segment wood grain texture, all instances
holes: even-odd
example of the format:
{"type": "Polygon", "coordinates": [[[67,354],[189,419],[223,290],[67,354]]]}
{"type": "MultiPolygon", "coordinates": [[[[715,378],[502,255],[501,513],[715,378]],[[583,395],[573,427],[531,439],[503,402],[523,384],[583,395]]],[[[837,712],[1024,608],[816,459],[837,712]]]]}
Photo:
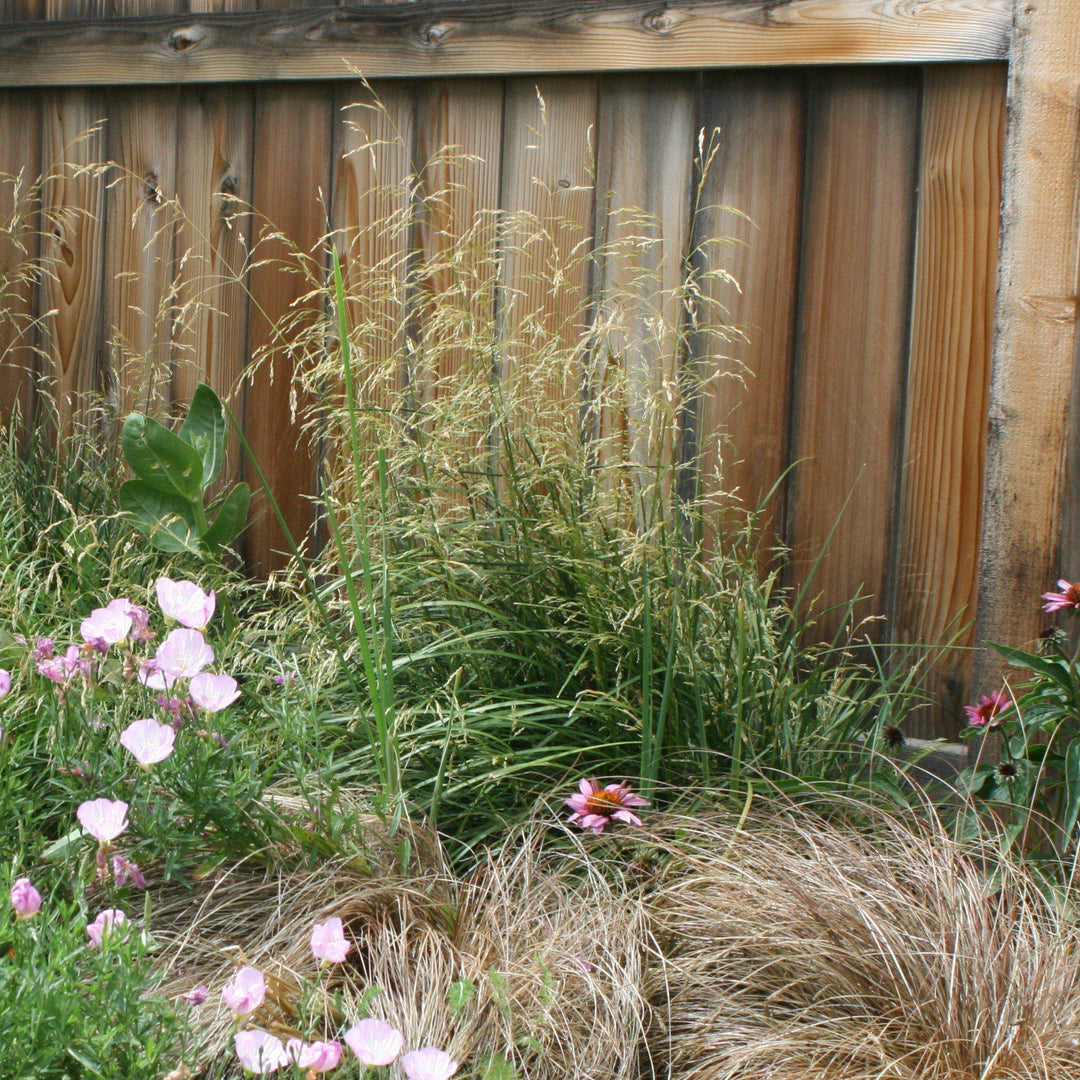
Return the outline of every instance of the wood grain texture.
{"type": "Polygon", "coordinates": [[[851,72],[814,81],[810,105],[799,323],[796,340],[796,375],[791,458],[797,463],[791,477],[787,523],[796,584],[805,584],[816,556],[828,541],[827,555],[810,587],[811,595],[820,594],[821,631],[829,637],[841,624],[842,612],[830,609],[863,592],[869,599],[857,608],[857,617],[884,611],[903,419],[902,401],[913,224],[918,113],[918,81],[895,73],[851,72]]]}
{"type": "MultiPolygon", "coordinates": [[[[1054,620],[1042,613],[1039,597],[1063,573],[1059,560],[1064,528],[1071,557],[1070,573],[1076,573],[1075,516],[1063,516],[1067,450],[1077,416],[1068,409],[1075,368],[1080,212],[1080,25],[1072,4],[1035,0],[1017,9],[1017,32],[1010,60],[1001,242],[991,384],[976,631],[976,642],[1024,646],[1054,620]]],[[[997,657],[983,649],[976,658],[973,691],[981,693],[998,687],[1002,669],[997,657]]]]}
{"type": "MultiPolygon", "coordinates": [[[[736,493],[745,509],[754,510],[776,484],[788,463],[788,426],[796,312],[805,130],[805,85],[802,73],[744,73],[706,76],[699,120],[707,141],[715,136],[719,150],[704,176],[694,231],[695,265],[707,301],[699,309],[702,331],[694,337],[694,358],[702,384],[700,415],[701,474],[704,492],[736,493]],[[730,273],[738,288],[721,275],[730,273]]],[[[781,487],[761,518],[766,535],[782,538],[785,487],[781,487]]]]}
{"type": "Polygon", "coordinates": [[[0,93],[0,426],[17,413],[23,421],[29,421],[33,410],[38,331],[34,323],[36,313],[35,282],[39,275],[35,267],[39,257],[41,147],[41,108],[38,96],[27,92],[8,91],[0,93]]]}
{"type": "MultiPolygon", "coordinates": [[[[185,88],[180,98],[177,190],[181,211],[176,237],[177,313],[173,342],[173,400],[178,406],[189,402],[198,382],[205,381],[232,404],[234,410],[239,408],[239,381],[247,361],[248,299],[247,263],[250,246],[254,140],[254,92],[247,88],[212,89],[185,88]]],[[[230,430],[226,476],[236,480],[241,472],[239,438],[230,430]]]]}
{"type": "Polygon", "coordinates": [[[174,256],[176,191],[178,94],[175,88],[155,88],[133,95],[121,92],[110,97],[107,135],[108,157],[114,167],[110,170],[107,197],[105,308],[107,343],[106,381],[121,418],[135,410],[160,417],[169,404],[171,382],[174,256]]]}
{"type": "Polygon", "coordinates": [[[925,685],[937,708],[914,716],[905,727],[914,736],[952,735],[959,729],[970,694],[972,628],[977,600],[978,558],[1000,212],[1001,175],[1005,113],[1005,66],[929,68],[924,75],[919,193],[901,504],[890,637],[901,642],[944,642],[957,634],[957,648],[939,656],[925,685]]]}
{"type": "MultiPolygon", "coordinates": [[[[245,388],[244,425],[251,448],[282,508],[289,530],[298,544],[305,540],[314,521],[310,497],[315,491],[317,450],[300,430],[298,413],[310,403],[295,398],[292,383],[295,359],[289,344],[321,314],[317,305],[297,306],[298,299],[324,282],[324,256],[319,242],[327,228],[325,200],[330,199],[331,138],[333,115],[332,87],[311,85],[259,87],[256,102],[253,204],[270,228],[257,243],[250,276],[251,304],[249,351],[259,364],[245,388]]],[[[252,568],[264,573],[283,564],[287,543],[251,468],[245,464],[245,477],[253,486],[251,525],[246,536],[245,553],[252,568]]]]}
{"type": "Polygon", "coordinates": [[[55,396],[61,430],[69,430],[73,419],[85,404],[87,394],[101,391],[105,341],[104,296],[105,175],[98,164],[105,160],[105,137],[100,123],[106,111],[100,94],[79,90],[54,90],[43,95],[42,146],[43,168],[47,176],[43,197],[43,228],[42,257],[48,272],[42,288],[44,370],[45,388],[55,396]]]}
{"type": "Polygon", "coordinates": [[[519,341],[522,348],[508,351],[503,374],[509,396],[536,418],[541,412],[560,428],[575,436],[578,429],[583,357],[578,347],[589,320],[590,253],[595,214],[595,133],[598,105],[598,80],[559,78],[508,80],[502,158],[502,205],[508,221],[500,326],[509,341],[519,341]]]}
{"type": "Polygon", "coordinates": [[[715,66],[875,63],[1002,59],[1006,53],[1013,8],[1009,0],[925,0],[917,5],[901,0],[687,0],[659,7],[650,0],[404,0],[394,3],[276,10],[265,2],[261,12],[194,13],[179,17],[99,18],[75,22],[25,22],[0,28],[0,85],[103,84],[329,78],[419,76],[692,68],[715,66]]]}

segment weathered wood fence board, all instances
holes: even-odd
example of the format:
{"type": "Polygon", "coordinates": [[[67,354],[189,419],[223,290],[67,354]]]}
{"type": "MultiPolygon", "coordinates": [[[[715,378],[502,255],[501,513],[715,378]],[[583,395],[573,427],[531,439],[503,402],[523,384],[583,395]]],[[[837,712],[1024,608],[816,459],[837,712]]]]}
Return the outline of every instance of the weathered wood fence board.
{"type": "MultiPolygon", "coordinates": [[[[308,530],[322,446],[300,437],[292,421],[290,336],[271,332],[284,316],[300,331],[319,314],[297,301],[325,276],[330,234],[353,287],[419,255],[438,254],[484,210],[562,217],[551,255],[571,268],[566,289],[550,295],[538,281],[543,251],[507,252],[499,311],[490,267],[476,267],[475,314],[513,334],[528,310],[544,330],[571,341],[582,304],[628,277],[612,260],[591,270],[572,245],[609,227],[605,207],[634,206],[652,214],[663,285],[676,286],[683,257],[702,271],[729,269],[743,291],[706,276],[706,292],[746,334],[717,347],[718,311],[707,303],[689,356],[656,347],[644,322],[613,361],[638,380],[673,378],[685,362],[710,382],[692,433],[704,456],[704,482],[736,489],[751,507],[794,465],[766,512],[766,525],[795,549],[798,585],[835,524],[831,547],[810,589],[827,608],[861,589],[869,595],[859,614],[886,613],[875,634],[906,642],[946,637],[973,619],[981,567],[980,626],[986,636],[1016,641],[1038,631],[1036,598],[1056,570],[1068,372],[1059,359],[1073,328],[1067,234],[1045,289],[1004,276],[990,448],[986,444],[1007,70],[1012,14],[1009,0],[800,0],[765,6],[744,0],[689,0],[660,7],[635,0],[492,0],[325,6],[248,0],[24,0],[0,4],[0,83],[23,88],[0,92],[0,172],[46,172],[39,255],[55,273],[19,304],[43,317],[26,342],[0,334],[0,411],[32,401],[24,371],[28,357],[64,399],[92,390],[112,390],[113,407],[184,401],[203,377],[231,397],[294,530],[308,530]],[[372,230],[372,222],[440,189],[412,231],[372,230]],[[286,241],[308,256],[309,277],[279,271],[286,241]],[[695,202],[702,147],[717,129],[718,151],[695,202]],[[1045,457],[1048,491],[1037,496],[1032,474],[1045,457]],[[1043,347],[1059,358],[1051,370],[1030,368],[1043,347]],[[236,381],[254,356],[265,361],[249,384],[236,381]],[[445,146],[468,158],[453,177],[445,146]],[[374,79],[378,111],[357,71],[374,79]],[[1002,317],[1018,336],[1001,345],[1002,317]],[[992,465],[984,498],[984,455],[992,465]]],[[[1075,119],[1074,74],[1013,74],[1014,94],[1043,86],[1045,102],[1012,133],[1015,147],[1033,146],[1075,119]]],[[[948,734],[971,691],[969,653],[946,654],[932,683],[947,707],[917,732],[948,734]]],[[[1007,259],[1028,261],[1047,228],[1025,224],[1034,196],[1013,192],[1010,212],[1022,231],[1005,244],[1007,259]]],[[[423,296],[381,297],[378,320],[399,335],[423,326],[423,296]]],[[[245,550],[254,567],[271,568],[284,541],[262,505],[245,550]]],[[[577,408],[585,388],[563,375],[537,383],[537,399],[577,408]]],[[[437,378],[448,378],[466,357],[445,348],[437,378]]],[[[606,416],[633,440],[642,418],[606,416]]],[[[669,327],[686,316],[672,303],[662,313],[669,327]]],[[[1030,55],[1057,52],[1035,33],[1030,55]]],[[[437,274],[420,289],[442,290],[437,274]]]]}

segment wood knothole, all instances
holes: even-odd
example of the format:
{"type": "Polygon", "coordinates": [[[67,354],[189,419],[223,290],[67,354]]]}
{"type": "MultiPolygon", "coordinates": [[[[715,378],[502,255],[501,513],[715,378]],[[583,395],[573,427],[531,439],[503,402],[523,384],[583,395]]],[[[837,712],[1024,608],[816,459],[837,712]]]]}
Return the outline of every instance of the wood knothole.
{"type": "Polygon", "coordinates": [[[168,47],[173,53],[180,54],[185,52],[201,43],[206,35],[206,28],[199,26],[192,26],[174,30],[168,37],[168,47]]]}

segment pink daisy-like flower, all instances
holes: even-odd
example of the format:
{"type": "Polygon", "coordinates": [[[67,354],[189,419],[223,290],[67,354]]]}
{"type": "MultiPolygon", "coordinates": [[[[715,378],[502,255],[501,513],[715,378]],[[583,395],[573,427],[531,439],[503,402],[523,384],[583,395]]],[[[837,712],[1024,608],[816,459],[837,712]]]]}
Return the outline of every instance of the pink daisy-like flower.
{"type": "Polygon", "coordinates": [[[239,970],[231,982],[222,989],[223,998],[230,1009],[239,1015],[243,1015],[252,1012],[262,1004],[266,993],[266,984],[263,974],[255,967],[247,965],[239,970]]]}
{"type": "Polygon", "coordinates": [[[574,812],[568,819],[568,823],[577,823],[584,829],[599,834],[613,819],[640,826],[642,820],[630,809],[650,806],[648,801],[633,793],[627,782],[602,786],[597,779],[583,779],[580,783],[578,792],[564,802],[574,812]]]}
{"type": "Polygon", "coordinates": [[[148,769],[170,756],[174,748],[176,733],[171,725],[160,723],[150,717],[132,722],[120,736],[120,742],[134,757],[140,766],[148,769]]]}
{"type": "Polygon", "coordinates": [[[406,1054],[402,1059],[402,1065],[409,1080],[448,1080],[458,1071],[459,1063],[450,1058],[449,1054],[434,1047],[429,1047],[406,1054]]]}
{"type": "Polygon", "coordinates": [[[314,957],[331,963],[340,963],[344,961],[352,946],[344,936],[342,919],[336,917],[314,926],[311,937],[311,950],[314,957]]]}
{"type": "Polygon", "coordinates": [[[87,926],[87,931],[90,941],[90,948],[100,948],[105,937],[115,932],[117,928],[125,925],[128,921],[126,915],[118,909],[105,909],[97,915],[93,922],[87,926]]]}
{"type": "Polygon", "coordinates": [[[278,1037],[258,1029],[236,1032],[234,1039],[234,1048],[238,1059],[244,1069],[257,1073],[272,1073],[283,1067],[288,1067],[291,1063],[285,1048],[278,1037]]]}
{"type": "Polygon", "coordinates": [[[1052,613],[1064,609],[1075,609],[1080,608],[1080,583],[1071,583],[1063,578],[1056,583],[1060,592],[1055,593],[1051,592],[1042,595],[1042,599],[1047,602],[1044,605],[1044,611],[1052,613]]]}
{"type": "Polygon", "coordinates": [[[16,919],[20,921],[28,919],[38,914],[41,908],[42,900],[40,893],[27,878],[21,878],[15,881],[10,891],[10,899],[16,919]]]}
{"type": "Polygon", "coordinates": [[[1011,699],[1004,691],[996,691],[980,698],[977,704],[965,706],[964,710],[968,718],[969,725],[995,727],[1001,722],[1000,714],[1011,706],[1011,699]]]}
{"type": "Polygon", "coordinates": [[[285,1048],[290,1061],[302,1069],[308,1069],[317,1073],[330,1071],[337,1067],[340,1062],[343,1050],[341,1043],[334,1041],[318,1041],[308,1044],[294,1037],[286,1043],[285,1048]]]}
{"type": "Polygon", "coordinates": [[[198,585],[188,581],[173,581],[164,577],[157,579],[155,588],[159,604],[164,615],[187,627],[197,630],[204,630],[214,613],[217,598],[213,589],[208,595],[198,585]]]}
{"type": "Polygon", "coordinates": [[[192,678],[189,687],[190,698],[196,706],[207,712],[222,711],[241,696],[235,679],[227,675],[218,675],[202,672],[192,678]]]}
{"type": "Polygon", "coordinates": [[[102,844],[107,844],[124,832],[128,824],[127,818],[128,804],[121,800],[100,799],[84,802],[78,807],[77,817],[83,828],[102,844]]]}
{"type": "Polygon", "coordinates": [[[369,1018],[360,1021],[343,1034],[343,1038],[353,1053],[364,1066],[379,1067],[391,1064],[396,1059],[402,1048],[404,1039],[402,1033],[386,1022],[379,1019],[369,1018]]]}

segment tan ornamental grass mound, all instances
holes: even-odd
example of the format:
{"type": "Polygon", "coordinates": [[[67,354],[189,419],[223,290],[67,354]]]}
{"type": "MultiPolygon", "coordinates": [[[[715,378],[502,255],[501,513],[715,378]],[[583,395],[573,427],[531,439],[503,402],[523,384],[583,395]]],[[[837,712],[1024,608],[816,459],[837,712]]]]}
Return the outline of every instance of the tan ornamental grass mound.
{"type": "MultiPolygon", "coordinates": [[[[202,1061],[218,1064],[231,1059],[232,1015],[222,1003],[221,988],[244,962],[264,971],[269,987],[266,1001],[244,1023],[288,1037],[298,1033],[300,1008],[323,1018],[322,1037],[332,1037],[365,1010],[404,1032],[406,1050],[435,1044],[474,1069],[490,1055],[503,1055],[523,1077],[617,1079],[636,1076],[649,1012],[642,993],[650,942],[644,904],[632,900],[618,875],[602,874],[582,850],[544,851],[541,832],[522,836],[464,880],[454,877],[434,845],[402,875],[389,841],[366,873],[327,861],[310,870],[270,871],[250,863],[223,871],[191,888],[168,887],[157,900],[153,920],[167,974],[163,992],[174,997],[202,983],[210,988],[208,1000],[191,1013],[204,1039],[202,1061]],[[320,971],[309,950],[312,925],[339,916],[353,947],[345,962],[320,971]],[[301,1005],[301,982],[322,985],[316,999],[301,1005]]],[[[390,1076],[402,1076],[397,1063],[390,1076]]]]}
{"type": "Polygon", "coordinates": [[[710,816],[658,822],[657,840],[676,859],[651,898],[654,927],[668,960],[652,988],[657,1020],[671,1018],[651,1031],[652,1056],[669,1060],[671,1076],[686,1080],[1062,1080],[1080,1077],[1080,956],[1077,930],[1044,899],[1016,866],[999,866],[996,885],[989,880],[986,860],[954,843],[940,825],[873,813],[865,834],[792,810],[734,833],[730,820],[710,816]]]}

